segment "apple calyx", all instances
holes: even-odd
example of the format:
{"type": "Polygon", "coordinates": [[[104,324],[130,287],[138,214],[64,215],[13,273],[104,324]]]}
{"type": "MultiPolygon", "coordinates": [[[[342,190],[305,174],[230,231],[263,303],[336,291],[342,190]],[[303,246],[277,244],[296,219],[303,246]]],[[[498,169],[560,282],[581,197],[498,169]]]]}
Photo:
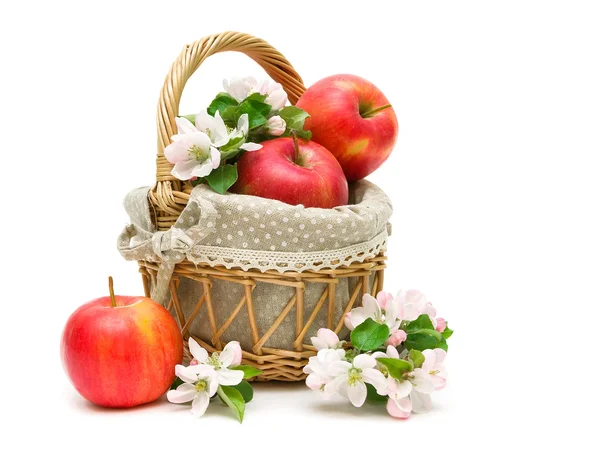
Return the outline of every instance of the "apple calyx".
{"type": "Polygon", "coordinates": [[[379,112],[386,109],[391,107],[391,104],[387,104],[382,106],[381,106],[374,109],[370,110],[360,113],[361,117],[364,118],[370,118],[377,114],[379,112]]]}
{"type": "Polygon", "coordinates": [[[109,284],[109,292],[111,300],[111,307],[117,307],[116,299],[115,297],[113,284],[113,280],[112,276],[109,276],[108,280],[109,284]]]}

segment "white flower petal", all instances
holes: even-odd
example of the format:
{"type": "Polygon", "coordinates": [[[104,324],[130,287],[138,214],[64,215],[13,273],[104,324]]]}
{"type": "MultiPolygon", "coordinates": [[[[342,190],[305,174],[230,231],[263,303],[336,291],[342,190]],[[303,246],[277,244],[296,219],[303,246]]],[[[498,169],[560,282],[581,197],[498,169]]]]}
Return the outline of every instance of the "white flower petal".
{"type": "Polygon", "coordinates": [[[239,347],[239,342],[233,341],[226,344],[226,345],[219,355],[218,359],[222,367],[229,367],[231,364],[235,356],[236,350],[234,347],[239,347]]]}
{"type": "Polygon", "coordinates": [[[421,413],[425,413],[431,410],[432,406],[431,399],[430,395],[420,393],[415,391],[411,391],[410,397],[412,404],[412,408],[414,412],[421,413]]]}
{"type": "Polygon", "coordinates": [[[353,405],[356,407],[361,407],[364,403],[366,399],[367,393],[367,389],[365,383],[358,380],[355,384],[348,386],[347,393],[348,393],[348,397],[353,405]]]}
{"type": "Polygon", "coordinates": [[[165,148],[164,153],[165,157],[170,163],[174,164],[190,160],[189,147],[180,141],[177,141],[170,144],[165,148]]]}
{"type": "Polygon", "coordinates": [[[193,400],[196,393],[195,385],[187,383],[185,383],[178,386],[176,390],[169,390],[167,393],[167,398],[169,402],[174,403],[185,403],[193,400]]]}
{"type": "Polygon", "coordinates": [[[347,376],[348,372],[352,367],[352,364],[346,361],[333,361],[329,366],[328,372],[332,377],[343,376],[343,375],[347,376]]]}
{"type": "Polygon", "coordinates": [[[211,146],[211,140],[209,136],[205,133],[201,131],[196,131],[198,132],[187,134],[182,136],[181,142],[186,143],[189,147],[196,146],[205,151],[209,150],[211,146]]]}
{"type": "Polygon", "coordinates": [[[178,129],[178,133],[180,134],[184,134],[193,133],[198,131],[194,125],[186,118],[182,117],[176,117],[175,120],[178,129]]]}
{"type": "Polygon", "coordinates": [[[370,368],[374,368],[377,364],[376,360],[371,355],[365,354],[360,354],[354,358],[353,363],[354,367],[361,369],[370,368]]]}
{"type": "Polygon", "coordinates": [[[434,385],[428,372],[426,372],[422,369],[414,369],[414,376],[411,380],[413,384],[413,390],[417,391],[424,394],[431,394],[435,389],[434,385]]]}
{"type": "Polygon", "coordinates": [[[337,393],[344,396],[347,391],[348,378],[347,373],[343,375],[340,375],[334,378],[326,384],[324,390],[325,394],[329,395],[333,395],[337,393]]]}
{"type": "Polygon", "coordinates": [[[364,381],[372,385],[376,389],[377,393],[381,395],[385,395],[387,391],[387,381],[385,377],[379,370],[370,368],[362,369],[362,373],[364,381]]]}
{"type": "Polygon", "coordinates": [[[201,391],[196,394],[192,403],[192,412],[195,416],[199,417],[203,416],[207,408],[210,401],[210,397],[206,391],[201,391]]]}
{"type": "Polygon", "coordinates": [[[209,397],[211,397],[215,395],[218,389],[219,385],[219,384],[217,380],[216,373],[215,376],[210,378],[207,380],[208,386],[207,392],[208,392],[209,397]]]}
{"type": "Polygon", "coordinates": [[[214,148],[216,147],[211,147],[211,158],[212,168],[215,169],[219,167],[221,158],[221,154],[218,149],[214,148]]]}
{"type": "Polygon", "coordinates": [[[331,330],[326,328],[322,328],[317,331],[317,336],[324,341],[325,341],[329,348],[335,348],[339,343],[339,338],[336,333],[335,333],[331,330]]]}
{"type": "Polygon", "coordinates": [[[326,379],[315,373],[310,373],[306,379],[306,386],[313,390],[319,390],[325,384],[331,380],[327,379],[326,379]]]}
{"type": "Polygon", "coordinates": [[[247,151],[254,151],[258,150],[262,148],[262,146],[263,145],[250,142],[246,142],[240,146],[241,149],[247,151]]]}
{"type": "Polygon", "coordinates": [[[387,380],[388,391],[388,395],[392,398],[399,399],[408,396],[412,390],[412,384],[407,380],[397,380],[392,377],[388,377],[387,380]]]}
{"type": "Polygon", "coordinates": [[[208,355],[207,351],[203,348],[191,337],[190,337],[188,341],[189,350],[195,360],[196,360],[200,363],[204,363],[208,359],[208,355]]]}
{"type": "Polygon", "coordinates": [[[387,403],[386,408],[389,414],[393,417],[403,419],[410,417],[412,409],[412,405],[410,399],[407,398],[399,399],[398,400],[390,398],[387,403]]]}
{"type": "Polygon", "coordinates": [[[175,366],[175,372],[176,376],[180,378],[183,381],[189,383],[194,383],[198,380],[197,373],[192,368],[196,366],[192,366],[186,367],[179,364],[175,366]]]}
{"type": "Polygon", "coordinates": [[[390,345],[390,346],[387,347],[386,352],[386,356],[390,358],[392,358],[399,359],[399,355],[398,351],[395,347],[390,345]]]}
{"type": "Polygon", "coordinates": [[[242,114],[238,120],[237,126],[237,130],[238,130],[245,136],[249,135],[248,134],[249,128],[249,123],[248,114],[242,114]]]}
{"type": "Polygon", "coordinates": [[[204,177],[208,175],[212,172],[213,168],[213,165],[211,160],[209,159],[202,163],[201,164],[196,162],[196,166],[192,169],[191,174],[193,176],[200,177],[204,177]]]}
{"type": "Polygon", "coordinates": [[[233,370],[226,368],[224,368],[217,370],[217,379],[219,384],[225,386],[234,386],[238,384],[243,380],[244,372],[240,370],[233,370]]]}

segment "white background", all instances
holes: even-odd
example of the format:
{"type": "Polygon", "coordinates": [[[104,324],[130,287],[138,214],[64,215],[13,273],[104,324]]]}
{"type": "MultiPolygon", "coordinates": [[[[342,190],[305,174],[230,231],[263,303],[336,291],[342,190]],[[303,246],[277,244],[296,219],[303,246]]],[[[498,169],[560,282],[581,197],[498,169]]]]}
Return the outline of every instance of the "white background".
{"type": "MultiPolygon", "coordinates": [[[[2,133],[1,230],[2,253],[1,374],[2,448],[30,448],[32,443],[71,448],[203,448],[218,445],[254,445],[266,448],[325,447],[456,448],[518,448],[567,445],[592,448],[598,397],[599,238],[600,10],[596,2],[571,1],[283,2],[234,1],[106,2],[2,2],[0,9],[0,125],[2,133]],[[112,273],[119,293],[143,293],[135,263],[124,262],[116,250],[116,237],[127,221],[120,202],[131,188],[153,184],[155,147],[155,108],[163,78],[184,44],[211,33],[232,29],[259,35],[283,52],[301,73],[307,86],[332,73],[358,74],[374,82],[393,103],[401,126],[397,147],[383,168],[368,177],[389,192],[395,206],[386,290],[395,291],[401,287],[422,289],[456,331],[450,342],[448,387],[435,395],[433,412],[400,422],[387,417],[385,411],[328,403],[301,385],[260,385],[242,426],[221,406],[211,407],[204,419],[196,420],[185,408],[162,401],[133,410],[109,411],[93,407],[77,395],[64,374],[59,359],[59,337],[67,317],[81,303],[106,294],[106,276],[112,273]]],[[[212,57],[191,80],[182,100],[181,112],[197,112],[221,87],[222,78],[237,75],[261,75],[261,69],[241,54],[229,54],[212,57]]]]}

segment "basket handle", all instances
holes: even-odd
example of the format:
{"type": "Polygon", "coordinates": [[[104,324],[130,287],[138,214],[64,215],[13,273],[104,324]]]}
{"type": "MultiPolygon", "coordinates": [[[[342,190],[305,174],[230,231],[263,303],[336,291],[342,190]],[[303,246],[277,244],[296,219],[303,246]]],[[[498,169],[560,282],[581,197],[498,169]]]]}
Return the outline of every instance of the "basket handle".
{"type": "Polygon", "coordinates": [[[224,32],[212,35],[185,46],[177,59],[173,64],[165,80],[159,99],[157,115],[158,141],[157,169],[156,176],[157,183],[176,181],[171,172],[173,165],[167,161],[164,155],[164,148],[171,143],[171,136],[177,134],[175,119],[179,112],[179,104],[183,89],[188,79],[199,67],[205,59],[216,53],[228,51],[237,51],[245,54],[261,65],[270,77],[277,82],[281,83],[291,103],[294,105],[305,89],[302,79],[292,66],[282,54],[265,41],[256,37],[241,32],[224,32]]]}

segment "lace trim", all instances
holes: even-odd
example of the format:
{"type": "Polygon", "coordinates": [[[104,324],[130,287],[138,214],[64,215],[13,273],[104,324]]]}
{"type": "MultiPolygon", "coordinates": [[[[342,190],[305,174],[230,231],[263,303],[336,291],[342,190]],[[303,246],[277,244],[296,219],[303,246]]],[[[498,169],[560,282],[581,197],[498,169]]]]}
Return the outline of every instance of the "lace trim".
{"type": "Polygon", "coordinates": [[[301,272],[309,270],[334,269],[343,266],[348,266],[354,262],[363,262],[367,259],[374,257],[387,249],[388,232],[384,231],[368,241],[339,249],[326,251],[308,252],[284,252],[251,250],[200,245],[194,245],[192,251],[188,253],[187,258],[195,264],[206,263],[212,267],[223,266],[229,269],[238,268],[243,270],[256,269],[262,272],[270,270],[275,270],[281,273],[288,271],[301,272]]]}

